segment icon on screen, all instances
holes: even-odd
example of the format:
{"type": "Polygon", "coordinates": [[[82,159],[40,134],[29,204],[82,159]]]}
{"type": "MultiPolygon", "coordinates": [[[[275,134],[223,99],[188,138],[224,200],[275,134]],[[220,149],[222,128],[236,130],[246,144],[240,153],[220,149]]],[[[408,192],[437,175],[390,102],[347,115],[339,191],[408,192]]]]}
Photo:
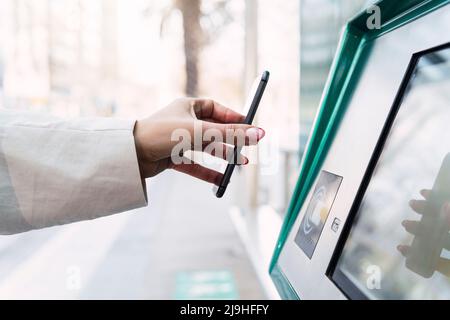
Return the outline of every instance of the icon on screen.
{"type": "Polygon", "coordinates": [[[311,259],[319,239],[338,191],[343,178],[334,174],[330,173],[326,171],[322,171],[317,182],[316,186],[303,218],[298,232],[295,238],[296,243],[304,252],[311,259]]]}

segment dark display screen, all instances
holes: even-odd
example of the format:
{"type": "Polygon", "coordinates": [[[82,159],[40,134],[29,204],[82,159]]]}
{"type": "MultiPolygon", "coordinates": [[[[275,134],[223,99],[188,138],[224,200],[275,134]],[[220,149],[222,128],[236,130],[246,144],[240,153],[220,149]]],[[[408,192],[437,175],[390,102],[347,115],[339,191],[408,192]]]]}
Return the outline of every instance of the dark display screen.
{"type": "Polygon", "coordinates": [[[448,44],[439,48],[414,56],[379,143],[371,162],[374,167],[369,167],[350,215],[353,219],[353,225],[342,248],[338,247],[336,264],[331,276],[333,280],[344,293],[351,298],[388,299],[450,299],[450,201],[450,49],[448,44]]]}

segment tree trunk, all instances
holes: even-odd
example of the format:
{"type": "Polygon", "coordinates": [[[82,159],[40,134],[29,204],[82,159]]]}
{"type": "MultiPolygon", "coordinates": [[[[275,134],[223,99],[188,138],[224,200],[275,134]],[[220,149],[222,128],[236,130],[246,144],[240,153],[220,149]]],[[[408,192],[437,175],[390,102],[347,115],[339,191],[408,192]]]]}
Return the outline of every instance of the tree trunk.
{"type": "Polygon", "coordinates": [[[183,20],[184,40],[185,61],[186,79],[186,83],[185,92],[187,96],[198,96],[198,85],[199,79],[198,70],[200,47],[201,47],[202,31],[200,23],[201,9],[201,0],[178,0],[177,5],[182,13],[183,20]]]}

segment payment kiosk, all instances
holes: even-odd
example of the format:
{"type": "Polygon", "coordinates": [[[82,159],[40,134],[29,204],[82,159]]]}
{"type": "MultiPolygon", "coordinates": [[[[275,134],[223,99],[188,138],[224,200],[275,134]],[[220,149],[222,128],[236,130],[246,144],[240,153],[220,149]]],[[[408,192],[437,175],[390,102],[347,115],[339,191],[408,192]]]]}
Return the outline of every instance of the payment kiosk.
{"type": "Polygon", "coordinates": [[[337,55],[332,68],[301,166],[301,172],[275,250],[270,269],[271,276],[281,296],[286,299],[450,299],[450,13],[450,0],[385,0],[376,3],[374,9],[365,11],[347,24],[343,33],[337,55]],[[379,8],[380,20],[379,26],[374,26],[372,19],[379,8]]]}

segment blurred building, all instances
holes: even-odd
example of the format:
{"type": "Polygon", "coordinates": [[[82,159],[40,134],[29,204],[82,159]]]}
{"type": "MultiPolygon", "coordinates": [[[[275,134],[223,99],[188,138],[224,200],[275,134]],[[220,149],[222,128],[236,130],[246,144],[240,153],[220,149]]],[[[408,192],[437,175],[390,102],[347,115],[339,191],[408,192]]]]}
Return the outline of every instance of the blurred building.
{"type": "Polygon", "coordinates": [[[5,84],[6,107],[30,109],[29,108],[51,111],[60,115],[73,115],[92,114],[111,115],[114,111],[115,99],[115,86],[117,79],[117,34],[116,1],[83,1],[75,0],[65,1],[43,0],[38,1],[6,0],[0,4],[3,17],[0,27],[4,36],[2,38],[3,58],[6,64],[4,72],[5,84]]]}
{"type": "Polygon", "coordinates": [[[113,115],[117,101],[116,91],[118,79],[117,18],[117,1],[113,0],[93,1],[84,1],[72,0],[70,1],[48,1],[48,7],[49,59],[49,77],[51,93],[50,101],[55,103],[50,106],[59,112],[73,114],[84,114],[113,115]]]}

